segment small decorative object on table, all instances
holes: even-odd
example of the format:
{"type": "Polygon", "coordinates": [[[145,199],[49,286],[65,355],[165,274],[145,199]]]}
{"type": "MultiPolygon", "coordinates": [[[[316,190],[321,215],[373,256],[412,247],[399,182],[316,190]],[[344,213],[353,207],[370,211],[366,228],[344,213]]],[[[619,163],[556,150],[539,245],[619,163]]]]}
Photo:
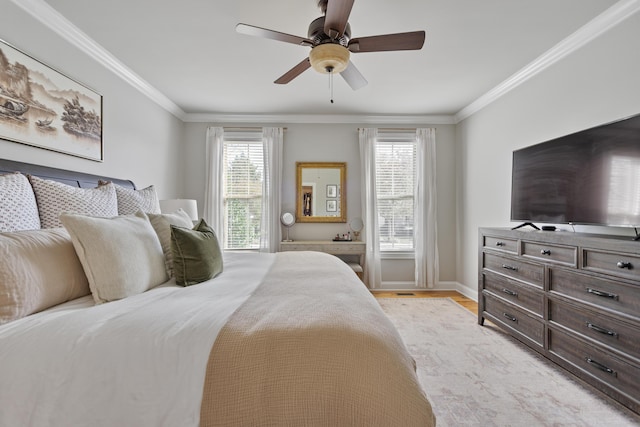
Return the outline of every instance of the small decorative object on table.
{"type": "Polygon", "coordinates": [[[348,242],[352,241],[351,235],[349,231],[348,233],[344,234],[336,234],[336,235],[333,239],[334,242],[348,242]]]}
{"type": "Polygon", "coordinates": [[[364,224],[361,218],[353,218],[349,223],[349,227],[353,232],[354,239],[355,241],[359,241],[360,232],[361,232],[364,226],[364,224]]]}
{"type": "Polygon", "coordinates": [[[293,240],[289,238],[289,228],[295,224],[295,218],[292,213],[288,212],[284,212],[281,216],[281,222],[286,228],[287,233],[286,234],[286,238],[281,241],[285,242],[293,242],[293,240]]]}

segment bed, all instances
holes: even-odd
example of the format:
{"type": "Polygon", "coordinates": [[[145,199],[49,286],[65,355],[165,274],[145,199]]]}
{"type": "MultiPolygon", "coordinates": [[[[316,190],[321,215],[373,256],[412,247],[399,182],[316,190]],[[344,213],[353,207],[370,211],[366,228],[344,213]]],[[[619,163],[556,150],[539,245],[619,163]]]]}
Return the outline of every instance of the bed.
{"type": "MultiPolygon", "coordinates": [[[[13,258],[26,272],[20,276],[12,263],[0,258],[0,426],[67,426],[71,425],[128,426],[433,426],[436,422],[428,399],[417,379],[414,362],[397,332],[363,284],[347,265],[332,255],[313,252],[286,252],[271,254],[221,252],[216,276],[189,286],[180,286],[183,272],[168,272],[166,251],[159,233],[155,235],[149,263],[142,262],[135,251],[144,236],[136,227],[164,214],[119,213],[115,217],[96,218],[92,215],[62,214],[65,227],[14,230],[0,233],[0,257],[13,258]],[[119,229],[110,228],[98,242],[85,242],[69,220],[126,224],[122,236],[126,249],[119,242],[119,229]],[[97,285],[100,274],[108,276],[116,287],[121,283],[154,282],[113,299],[97,285]],[[12,292],[23,297],[18,303],[28,307],[27,294],[41,302],[2,322],[3,306],[12,292]],[[43,233],[53,239],[58,250],[34,246],[31,240],[43,233]],[[60,297],[44,302],[42,285],[56,288],[60,297]],[[97,261],[106,270],[101,273],[91,261],[92,244],[101,245],[97,261]],[[133,258],[140,268],[119,267],[133,258]],[[31,282],[39,282],[40,290],[25,292],[34,286],[31,282]],[[164,271],[155,278],[146,270],[164,271]],[[89,281],[88,288],[77,285],[89,281]]],[[[19,172],[89,190],[100,184],[118,185],[120,194],[137,196],[148,189],[137,190],[133,182],[1,160],[0,173],[19,172]]],[[[34,191],[39,212],[51,210],[42,194],[34,191]]],[[[171,233],[196,233],[202,222],[192,228],[171,226],[171,233]]],[[[0,180],[0,198],[4,207],[12,204],[3,193],[0,180]]],[[[174,252],[173,266],[178,268],[180,253],[174,252]]]]}

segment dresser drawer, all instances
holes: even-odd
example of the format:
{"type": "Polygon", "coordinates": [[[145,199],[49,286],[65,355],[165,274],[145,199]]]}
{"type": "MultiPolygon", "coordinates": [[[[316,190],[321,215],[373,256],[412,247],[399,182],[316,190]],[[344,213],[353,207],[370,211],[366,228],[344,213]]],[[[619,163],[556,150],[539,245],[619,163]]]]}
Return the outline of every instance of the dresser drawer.
{"type": "Polygon", "coordinates": [[[632,285],[605,279],[559,268],[550,268],[549,292],[564,296],[599,307],[611,310],[615,312],[637,317],[640,313],[640,286],[632,285]]]}
{"type": "Polygon", "coordinates": [[[484,253],[484,267],[489,270],[503,274],[518,279],[525,281],[535,286],[542,288],[544,283],[544,266],[515,259],[500,256],[496,254],[484,253]]]}
{"type": "Polygon", "coordinates": [[[484,289],[505,299],[512,303],[530,311],[537,316],[542,317],[544,312],[544,293],[540,290],[529,285],[514,280],[496,273],[486,270],[483,274],[483,285],[484,289]]]}
{"type": "Polygon", "coordinates": [[[365,248],[364,245],[355,244],[349,243],[337,243],[335,244],[324,245],[323,250],[324,252],[332,254],[360,254],[365,252],[365,248]]]}
{"type": "Polygon", "coordinates": [[[522,256],[551,263],[555,263],[577,268],[577,258],[578,252],[577,247],[568,246],[552,245],[544,243],[539,243],[527,241],[522,241],[522,256]]]}
{"type": "Polygon", "coordinates": [[[632,364],[601,350],[597,347],[586,343],[560,331],[550,328],[549,333],[549,348],[551,353],[559,357],[590,376],[614,388],[636,404],[640,403],[640,366],[632,364]]]}
{"type": "Polygon", "coordinates": [[[579,308],[570,304],[561,303],[550,299],[549,304],[549,321],[561,325],[577,333],[592,339],[603,345],[611,347],[621,352],[636,358],[640,361],[640,328],[637,324],[635,325],[620,321],[596,312],[579,308]]]}
{"type": "Polygon", "coordinates": [[[506,303],[491,295],[484,291],[482,296],[484,305],[484,310],[495,318],[494,321],[501,324],[506,327],[529,339],[539,346],[543,348],[544,336],[544,325],[542,321],[537,319],[530,315],[527,315],[525,311],[511,304],[506,303]]]}
{"type": "Polygon", "coordinates": [[[312,251],[323,252],[331,254],[350,254],[355,255],[364,254],[366,249],[365,245],[361,243],[335,242],[336,243],[326,242],[307,242],[301,241],[299,242],[288,242],[280,244],[280,251],[312,251]]]}
{"type": "Polygon", "coordinates": [[[590,271],[594,271],[618,277],[636,280],[640,280],[640,256],[633,254],[620,253],[600,251],[595,249],[583,249],[583,262],[582,269],[590,271]]]}
{"type": "Polygon", "coordinates": [[[283,244],[280,245],[280,251],[310,251],[323,252],[323,248],[322,244],[294,244],[289,243],[285,245],[283,244]]]}
{"type": "Polygon", "coordinates": [[[484,236],[483,246],[488,249],[497,250],[504,252],[509,253],[516,255],[518,254],[517,239],[504,238],[498,237],[488,236],[484,236]]]}

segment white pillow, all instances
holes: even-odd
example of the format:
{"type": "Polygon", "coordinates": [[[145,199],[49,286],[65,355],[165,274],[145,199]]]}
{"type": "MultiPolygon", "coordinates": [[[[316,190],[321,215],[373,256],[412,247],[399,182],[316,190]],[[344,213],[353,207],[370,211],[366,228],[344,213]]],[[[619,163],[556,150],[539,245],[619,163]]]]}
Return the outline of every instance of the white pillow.
{"type": "Polygon", "coordinates": [[[54,228],[63,226],[58,217],[63,212],[72,212],[78,214],[105,217],[118,216],[118,208],[115,187],[112,183],[94,188],[80,188],[30,175],[29,178],[35,194],[42,228],[54,228]]]}
{"type": "Polygon", "coordinates": [[[163,283],[168,280],[164,262],[164,255],[158,238],[146,215],[141,211],[134,215],[130,215],[107,218],[92,217],[65,213],[59,216],[61,221],[70,234],[74,247],[86,274],[96,304],[120,299],[143,292],[163,283]]]}
{"type": "Polygon", "coordinates": [[[156,191],[153,185],[140,190],[131,189],[114,184],[117,196],[118,212],[119,215],[123,215],[134,214],[140,210],[146,213],[160,214],[161,212],[159,202],[156,191]]]}
{"type": "Polygon", "coordinates": [[[35,196],[32,188],[26,176],[19,173],[15,173],[0,176],[0,231],[7,232],[26,230],[40,229],[40,221],[35,196]]]}
{"type": "Polygon", "coordinates": [[[85,295],[90,293],[88,281],[66,230],[62,228],[34,230],[0,234],[0,324],[8,322],[85,295]]]}
{"type": "Polygon", "coordinates": [[[165,258],[165,265],[168,276],[173,278],[173,257],[171,231],[171,225],[192,229],[193,227],[193,223],[189,215],[182,209],[178,209],[176,212],[168,214],[148,214],[149,219],[158,236],[165,258]]]}

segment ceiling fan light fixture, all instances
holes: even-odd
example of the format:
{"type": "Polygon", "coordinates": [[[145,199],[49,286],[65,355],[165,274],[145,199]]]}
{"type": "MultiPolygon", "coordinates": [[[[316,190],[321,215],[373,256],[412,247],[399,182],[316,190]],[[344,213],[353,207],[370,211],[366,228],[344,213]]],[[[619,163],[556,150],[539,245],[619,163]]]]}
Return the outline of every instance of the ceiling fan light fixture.
{"type": "Polygon", "coordinates": [[[331,73],[339,73],[345,70],[349,64],[350,54],[349,50],[346,47],[339,44],[329,43],[325,43],[316,46],[309,52],[309,60],[312,67],[317,71],[324,74],[331,73]]]}

